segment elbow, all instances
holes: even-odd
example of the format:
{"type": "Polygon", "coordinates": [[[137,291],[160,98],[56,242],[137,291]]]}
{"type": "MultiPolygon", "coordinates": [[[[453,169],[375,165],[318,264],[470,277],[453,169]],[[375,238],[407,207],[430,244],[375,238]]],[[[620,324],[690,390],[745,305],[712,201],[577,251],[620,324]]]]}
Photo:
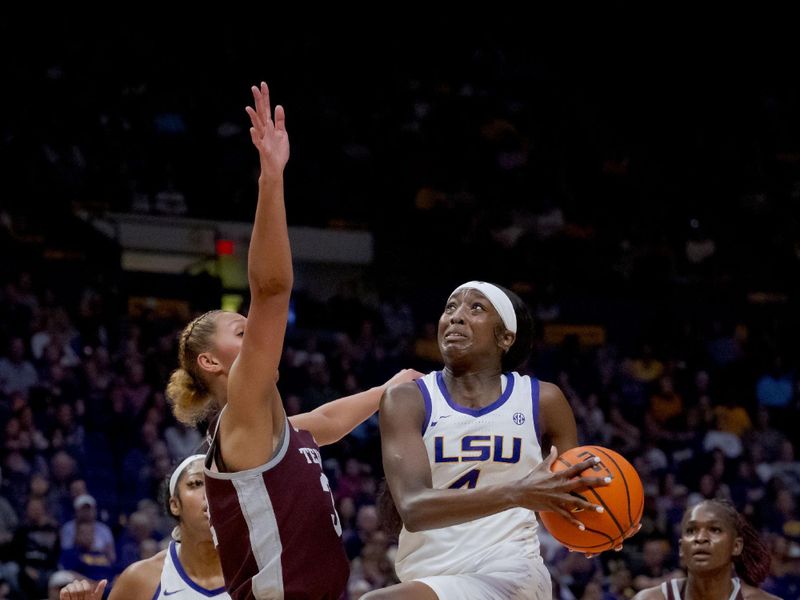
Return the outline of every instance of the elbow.
{"type": "Polygon", "coordinates": [[[323,430],[316,434],[312,434],[318,446],[325,446],[333,444],[341,440],[346,434],[335,431],[323,430]]]}
{"type": "Polygon", "coordinates": [[[429,529],[425,524],[419,509],[418,503],[413,500],[407,500],[397,504],[397,510],[406,530],[413,533],[429,529]]]}
{"type": "Polygon", "coordinates": [[[406,530],[411,533],[419,532],[424,530],[425,528],[418,525],[416,522],[403,520],[403,524],[406,530]]]}
{"type": "Polygon", "coordinates": [[[419,520],[414,517],[413,514],[399,510],[400,515],[403,525],[407,531],[412,533],[419,532],[425,529],[420,525],[419,520]]]}
{"type": "Polygon", "coordinates": [[[287,298],[290,296],[293,284],[293,277],[291,272],[282,277],[269,277],[265,278],[250,270],[249,275],[250,292],[253,297],[267,298],[284,296],[287,298]]]}
{"type": "Polygon", "coordinates": [[[317,419],[315,426],[314,438],[319,446],[329,445],[338,442],[350,432],[352,428],[325,413],[325,405],[312,411],[317,419]]]}

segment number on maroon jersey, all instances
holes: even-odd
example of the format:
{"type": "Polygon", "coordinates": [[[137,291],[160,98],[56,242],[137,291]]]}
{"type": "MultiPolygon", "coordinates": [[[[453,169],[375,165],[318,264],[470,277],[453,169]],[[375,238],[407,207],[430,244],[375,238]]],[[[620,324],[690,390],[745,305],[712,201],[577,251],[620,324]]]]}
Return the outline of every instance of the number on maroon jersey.
{"type": "Polygon", "coordinates": [[[335,507],[335,503],[334,499],[329,483],[327,476],[323,473],[321,473],[320,482],[323,490],[329,493],[331,497],[332,506],[333,512],[331,516],[334,529],[336,531],[337,535],[341,537],[342,533],[342,527],[335,507]]]}

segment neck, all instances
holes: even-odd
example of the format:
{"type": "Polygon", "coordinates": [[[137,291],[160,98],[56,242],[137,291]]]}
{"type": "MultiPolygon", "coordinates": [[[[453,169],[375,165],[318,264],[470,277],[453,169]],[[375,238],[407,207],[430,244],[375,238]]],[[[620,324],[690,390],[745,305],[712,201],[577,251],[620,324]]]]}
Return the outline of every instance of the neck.
{"type": "Polygon", "coordinates": [[[444,380],[452,398],[465,406],[476,407],[487,406],[496,400],[501,390],[501,372],[498,364],[490,368],[462,368],[452,365],[448,365],[443,370],[444,380]]]}
{"type": "Polygon", "coordinates": [[[209,384],[210,395],[212,396],[212,402],[220,409],[227,403],[227,377],[216,376],[209,384]]]}
{"type": "Polygon", "coordinates": [[[466,380],[485,380],[491,378],[498,377],[502,372],[502,367],[499,358],[493,357],[475,357],[471,360],[466,357],[460,357],[445,363],[443,372],[447,378],[463,378],[466,380]]]}
{"type": "Polygon", "coordinates": [[[733,588],[731,567],[727,565],[725,567],[713,572],[705,573],[701,577],[694,576],[690,573],[687,580],[687,590],[685,596],[685,600],[727,600],[732,592],[733,588]]]}
{"type": "Polygon", "coordinates": [[[196,540],[190,535],[186,535],[186,531],[182,529],[181,534],[182,539],[179,553],[181,563],[187,573],[193,580],[202,581],[218,576],[222,578],[222,570],[218,553],[211,539],[196,540]]]}

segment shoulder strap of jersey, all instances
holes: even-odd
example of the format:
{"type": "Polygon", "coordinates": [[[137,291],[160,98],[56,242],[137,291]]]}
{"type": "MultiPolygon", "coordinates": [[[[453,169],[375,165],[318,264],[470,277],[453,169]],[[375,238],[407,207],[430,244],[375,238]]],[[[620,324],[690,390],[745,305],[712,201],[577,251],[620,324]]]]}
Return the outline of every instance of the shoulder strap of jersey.
{"type": "Polygon", "coordinates": [[[221,452],[221,445],[218,441],[218,437],[222,414],[227,407],[227,405],[222,408],[222,409],[217,416],[214,424],[213,425],[213,434],[210,435],[209,448],[205,463],[205,467],[210,470],[212,462],[215,464],[218,472],[223,473],[228,471],[223,460],[221,452]]]}
{"type": "Polygon", "coordinates": [[[425,417],[421,429],[421,435],[424,435],[427,429],[431,419],[432,409],[432,399],[429,385],[435,385],[435,376],[434,372],[414,381],[421,392],[423,398],[425,410],[425,417]]]}
{"type": "Polygon", "coordinates": [[[744,596],[743,591],[740,580],[737,576],[732,578],[733,588],[732,593],[729,600],[744,600],[744,596]]]}
{"type": "Polygon", "coordinates": [[[531,376],[529,378],[531,389],[532,415],[533,419],[533,425],[537,441],[541,447],[542,440],[540,418],[539,414],[540,412],[540,383],[537,377],[531,376]]]}
{"type": "Polygon", "coordinates": [[[682,580],[679,584],[679,580],[671,578],[662,583],[660,587],[663,595],[666,600],[681,600],[681,596],[680,593],[682,585],[682,580]]]}

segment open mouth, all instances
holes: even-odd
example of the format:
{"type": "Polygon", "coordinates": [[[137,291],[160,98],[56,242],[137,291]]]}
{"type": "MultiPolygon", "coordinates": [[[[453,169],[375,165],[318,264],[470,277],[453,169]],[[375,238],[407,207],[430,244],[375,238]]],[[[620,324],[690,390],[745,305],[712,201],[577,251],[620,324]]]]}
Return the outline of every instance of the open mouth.
{"type": "Polygon", "coordinates": [[[455,340],[466,339],[467,336],[459,332],[449,332],[445,334],[444,339],[447,340],[455,340]]]}

